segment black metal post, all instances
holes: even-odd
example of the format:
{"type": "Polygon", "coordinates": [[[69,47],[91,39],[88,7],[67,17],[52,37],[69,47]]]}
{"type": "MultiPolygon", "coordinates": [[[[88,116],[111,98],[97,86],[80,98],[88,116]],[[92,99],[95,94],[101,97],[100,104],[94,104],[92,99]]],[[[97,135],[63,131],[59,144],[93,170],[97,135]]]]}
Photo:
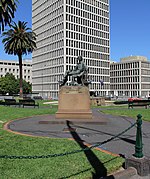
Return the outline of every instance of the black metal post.
{"type": "Polygon", "coordinates": [[[143,150],[142,135],[142,116],[143,115],[139,114],[137,116],[137,127],[136,138],[135,153],[133,156],[137,158],[142,158],[143,156],[143,150]]]}

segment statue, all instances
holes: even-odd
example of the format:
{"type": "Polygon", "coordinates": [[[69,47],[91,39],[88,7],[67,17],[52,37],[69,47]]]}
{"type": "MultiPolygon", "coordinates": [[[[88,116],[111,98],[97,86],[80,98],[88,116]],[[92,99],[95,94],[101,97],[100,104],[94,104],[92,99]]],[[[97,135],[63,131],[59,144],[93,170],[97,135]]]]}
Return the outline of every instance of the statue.
{"type": "Polygon", "coordinates": [[[68,76],[72,76],[72,80],[71,85],[86,85],[86,86],[88,85],[87,78],[87,71],[88,69],[83,60],[82,56],[78,56],[77,58],[78,62],[74,69],[72,70],[66,71],[66,72],[62,81],[60,81],[60,86],[64,86],[68,80],[68,76]],[[76,79],[78,80],[75,80],[76,79]]]}

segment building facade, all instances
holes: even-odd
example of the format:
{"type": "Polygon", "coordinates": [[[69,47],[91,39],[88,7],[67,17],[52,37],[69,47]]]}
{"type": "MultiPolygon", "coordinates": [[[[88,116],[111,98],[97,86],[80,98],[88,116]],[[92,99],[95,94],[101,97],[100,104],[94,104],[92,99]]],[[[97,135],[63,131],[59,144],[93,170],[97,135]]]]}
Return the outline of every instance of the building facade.
{"type": "Polygon", "coordinates": [[[77,62],[77,56],[82,56],[85,62],[89,69],[89,78],[92,82],[89,88],[97,94],[101,96],[108,95],[110,91],[110,78],[109,51],[110,47],[109,28],[109,0],[32,0],[32,27],[33,31],[37,34],[37,49],[33,53],[33,68],[32,72],[33,82],[33,92],[38,92],[44,97],[57,97],[59,89],[59,85],[58,81],[61,81],[66,70],[73,69],[77,62]],[[100,81],[104,81],[103,85],[101,85],[100,81]]]}
{"type": "Polygon", "coordinates": [[[131,57],[122,58],[121,57],[120,62],[114,63],[110,63],[110,88],[112,96],[116,96],[139,97],[145,97],[150,96],[150,62],[146,57],[140,56],[129,56],[131,57]]]}
{"type": "MultiPolygon", "coordinates": [[[[11,73],[17,78],[19,78],[19,62],[16,60],[0,60],[0,77],[2,77],[6,75],[6,73],[11,73]]],[[[32,83],[32,61],[30,60],[23,60],[22,67],[22,72],[24,81],[25,79],[28,82],[32,83]]]]}

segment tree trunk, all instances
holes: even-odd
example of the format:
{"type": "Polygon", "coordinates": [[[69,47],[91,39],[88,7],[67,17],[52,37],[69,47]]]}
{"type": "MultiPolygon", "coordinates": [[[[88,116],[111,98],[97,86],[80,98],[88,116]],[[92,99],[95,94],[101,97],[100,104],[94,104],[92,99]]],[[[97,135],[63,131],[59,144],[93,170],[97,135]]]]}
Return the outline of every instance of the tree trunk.
{"type": "Polygon", "coordinates": [[[19,95],[20,93],[20,98],[23,98],[23,87],[22,84],[23,84],[22,80],[23,82],[22,77],[22,53],[20,53],[19,55],[18,53],[19,63],[19,67],[20,79],[19,84],[20,88],[20,92],[19,95]]]}

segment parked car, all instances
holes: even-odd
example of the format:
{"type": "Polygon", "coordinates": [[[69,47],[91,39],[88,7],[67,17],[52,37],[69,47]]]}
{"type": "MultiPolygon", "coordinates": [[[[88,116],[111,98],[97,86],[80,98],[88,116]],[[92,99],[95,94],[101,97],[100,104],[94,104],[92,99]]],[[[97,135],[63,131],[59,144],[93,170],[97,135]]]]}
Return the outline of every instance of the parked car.
{"type": "Polygon", "coordinates": [[[128,101],[141,100],[143,99],[141,98],[136,97],[134,98],[128,98],[128,101]]]}

